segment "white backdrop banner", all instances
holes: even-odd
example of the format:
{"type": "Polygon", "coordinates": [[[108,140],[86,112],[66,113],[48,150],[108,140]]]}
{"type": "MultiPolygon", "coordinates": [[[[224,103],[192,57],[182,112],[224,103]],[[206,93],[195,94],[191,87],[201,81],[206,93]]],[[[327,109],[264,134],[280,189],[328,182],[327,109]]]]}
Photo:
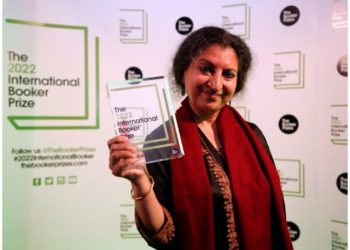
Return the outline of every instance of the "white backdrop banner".
{"type": "MultiPolygon", "coordinates": [[[[114,177],[109,171],[107,140],[115,135],[112,115],[106,92],[106,83],[116,80],[126,80],[168,75],[175,50],[184,37],[192,31],[206,25],[220,26],[244,38],[251,47],[254,55],[254,67],[244,94],[235,97],[231,104],[248,120],[257,124],[266,136],[278,169],[285,198],[289,229],[296,250],[342,250],[347,248],[347,146],[348,142],[347,61],[347,0],[278,1],[238,1],[232,0],[210,1],[129,1],[95,0],[79,1],[57,0],[3,0],[3,232],[3,249],[40,250],[150,249],[135,228],[133,201],[130,196],[128,180],[114,177]]],[[[179,107],[180,97],[172,93],[175,108],[179,107]]],[[[148,102],[146,94],[143,101],[148,102]]]]}

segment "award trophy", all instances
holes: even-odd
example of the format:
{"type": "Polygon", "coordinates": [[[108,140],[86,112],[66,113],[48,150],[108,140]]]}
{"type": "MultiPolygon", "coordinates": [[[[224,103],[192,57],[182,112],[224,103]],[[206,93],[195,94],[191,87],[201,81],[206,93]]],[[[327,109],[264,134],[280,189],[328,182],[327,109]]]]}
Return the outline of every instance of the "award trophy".
{"type": "Polygon", "coordinates": [[[110,81],[107,85],[107,90],[114,120],[114,125],[116,134],[128,137],[138,148],[143,153],[146,163],[154,162],[182,157],[184,154],[176,119],[169,92],[168,83],[164,76],[148,78],[119,81],[110,81]]]}

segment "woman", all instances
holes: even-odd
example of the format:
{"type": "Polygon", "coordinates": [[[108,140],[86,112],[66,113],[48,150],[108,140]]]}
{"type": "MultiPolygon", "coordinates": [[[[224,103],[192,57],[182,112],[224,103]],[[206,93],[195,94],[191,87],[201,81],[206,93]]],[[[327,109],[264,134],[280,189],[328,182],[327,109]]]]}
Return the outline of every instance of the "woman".
{"type": "Polygon", "coordinates": [[[187,95],[176,115],[185,153],[182,158],[145,165],[142,161],[138,160],[136,150],[124,136],[117,136],[108,142],[110,150],[110,168],[113,174],[131,180],[132,196],[135,200],[137,227],[150,246],[159,249],[190,249],[210,250],[237,249],[262,250],[273,249],[279,250],[293,249],[286,224],[283,197],[277,172],[263,134],[254,124],[246,122],[234,109],[227,105],[236,93],[243,89],[251,64],[251,52],[242,39],[220,28],[214,27],[204,27],[190,34],[179,47],[173,62],[173,72],[175,81],[187,95]]]}

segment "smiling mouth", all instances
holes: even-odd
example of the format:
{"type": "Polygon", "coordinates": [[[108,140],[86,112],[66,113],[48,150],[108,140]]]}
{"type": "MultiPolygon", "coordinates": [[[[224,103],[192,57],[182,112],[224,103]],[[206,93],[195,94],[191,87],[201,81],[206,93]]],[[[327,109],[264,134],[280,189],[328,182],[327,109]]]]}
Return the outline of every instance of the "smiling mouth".
{"type": "Polygon", "coordinates": [[[199,89],[200,91],[210,95],[212,96],[216,96],[223,97],[225,94],[223,90],[217,91],[216,91],[209,87],[204,85],[200,86],[199,89]]]}

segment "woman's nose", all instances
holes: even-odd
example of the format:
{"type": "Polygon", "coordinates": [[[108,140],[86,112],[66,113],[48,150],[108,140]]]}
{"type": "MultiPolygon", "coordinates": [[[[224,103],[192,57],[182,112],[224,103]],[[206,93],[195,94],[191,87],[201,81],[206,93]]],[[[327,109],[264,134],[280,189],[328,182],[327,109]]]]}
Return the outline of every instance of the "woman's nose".
{"type": "Polygon", "coordinates": [[[213,89],[218,90],[220,90],[222,87],[222,82],[221,75],[217,73],[213,74],[212,74],[209,80],[208,85],[209,86],[213,89]]]}

